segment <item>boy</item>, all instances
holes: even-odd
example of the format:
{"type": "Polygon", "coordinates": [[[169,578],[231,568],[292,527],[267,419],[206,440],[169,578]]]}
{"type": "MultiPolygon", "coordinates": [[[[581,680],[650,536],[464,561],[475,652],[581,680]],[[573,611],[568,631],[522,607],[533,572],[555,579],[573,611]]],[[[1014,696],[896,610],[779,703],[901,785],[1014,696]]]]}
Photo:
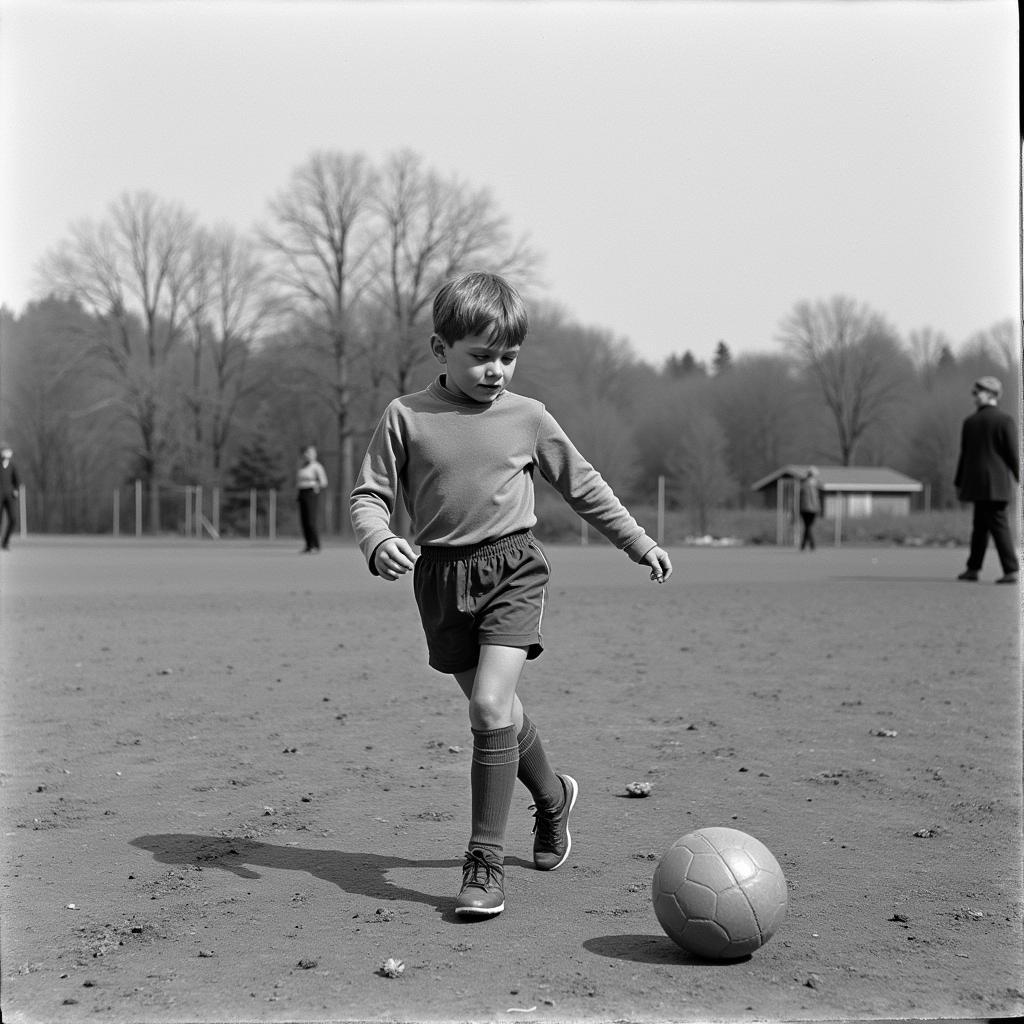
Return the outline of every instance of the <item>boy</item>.
{"type": "Polygon", "coordinates": [[[651,578],[663,583],[673,572],[668,555],[634,521],[599,474],[585,461],[541,403],[507,391],[529,326],[522,298],[500,276],[471,272],[444,285],[434,299],[431,351],[445,371],[425,390],[392,401],[371,439],[351,497],[352,523],[371,572],[390,582],[413,569],[414,591],[433,669],[453,675],[468,699],[473,742],[471,770],[471,831],[455,913],[462,916],[493,916],[504,910],[504,835],[516,778],[524,782],[535,802],[534,863],[539,870],[555,870],[567,860],[571,846],[568,821],[579,791],[573,777],[553,771],[536,729],[515,692],[525,663],[542,653],[541,628],[549,569],[543,550],[530,531],[535,524],[533,474],[537,468],[560,492],[574,510],[638,563],[651,566],[651,578]],[[400,486],[419,553],[389,529],[400,486]]]}

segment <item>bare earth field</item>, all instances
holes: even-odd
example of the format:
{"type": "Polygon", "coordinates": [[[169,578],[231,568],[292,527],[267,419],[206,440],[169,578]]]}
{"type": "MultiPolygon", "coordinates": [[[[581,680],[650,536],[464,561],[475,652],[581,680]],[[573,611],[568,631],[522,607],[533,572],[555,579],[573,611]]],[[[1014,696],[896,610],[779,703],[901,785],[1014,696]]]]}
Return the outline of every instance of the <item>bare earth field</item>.
{"type": "Polygon", "coordinates": [[[697,1021],[990,1018],[1022,1014],[1020,592],[995,585],[992,553],[983,584],[956,583],[963,551],[846,548],[807,555],[780,549],[674,549],[675,578],[663,588],[605,544],[548,549],[554,566],[543,658],[528,667],[522,693],[555,764],[580,780],[570,862],[553,874],[532,869],[529,795],[517,792],[508,833],[507,911],[493,921],[459,922],[452,911],[468,829],[470,738],[464,700],[452,680],[428,669],[408,579],[388,585],[370,576],[356,550],[340,546],[303,558],[292,544],[33,539],[2,556],[2,1008],[5,1022],[412,1021],[697,1021]],[[662,934],[648,894],[656,859],[681,834],[703,825],[727,825],[754,834],[773,850],[789,879],[790,915],[772,941],[747,959],[722,966],[689,957],[662,934]],[[624,795],[633,780],[653,783],[646,800],[624,795]],[[389,956],[406,966],[396,979],[378,972],[389,956]]]}

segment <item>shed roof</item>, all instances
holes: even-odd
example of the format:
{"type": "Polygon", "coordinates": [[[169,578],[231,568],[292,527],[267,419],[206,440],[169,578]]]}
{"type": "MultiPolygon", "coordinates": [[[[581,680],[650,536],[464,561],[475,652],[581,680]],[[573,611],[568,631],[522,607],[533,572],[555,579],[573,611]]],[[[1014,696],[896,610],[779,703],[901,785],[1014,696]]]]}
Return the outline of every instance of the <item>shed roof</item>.
{"type": "MultiPolygon", "coordinates": [[[[874,492],[915,493],[923,490],[922,483],[887,467],[833,466],[819,466],[818,471],[823,491],[829,492],[874,492]]],[[[781,478],[802,478],[810,467],[806,464],[787,464],[751,485],[753,491],[763,490],[781,478]]]]}

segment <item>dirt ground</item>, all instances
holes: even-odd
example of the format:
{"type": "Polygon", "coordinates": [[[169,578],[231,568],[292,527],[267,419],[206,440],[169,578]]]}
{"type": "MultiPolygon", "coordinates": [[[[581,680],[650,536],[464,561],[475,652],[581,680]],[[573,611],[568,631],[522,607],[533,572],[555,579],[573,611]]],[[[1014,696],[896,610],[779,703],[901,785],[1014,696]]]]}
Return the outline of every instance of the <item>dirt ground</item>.
{"type": "Polygon", "coordinates": [[[662,588],[607,545],[549,548],[554,568],[543,658],[530,665],[521,691],[556,766],[581,782],[570,862],[553,874],[532,869],[529,796],[517,792],[508,832],[507,911],[494,920],[460,922],[452,912],[468,830],[470,741],[464,701],[452,680],[428,669],[408,580],[390,585],[370,577],[354,548],[336,547],[303,558],[294,544],[27,539],[2,557],[2,1010],[6,1022],[417,1021],[692,1021],[989,1018],[1022,1014],[1020,593],[1004,586],[955,583],[964,551],[847,548],[807,554],[775,549],[675,549],[676,577],[662,588]],[[772,849],[789,879],[789,915],[773,940],[746,960],[724,965],[692,959],[660,932],[648,892],[656,859],[679,835],[703,825],[727,825],[754,834],[772,849]],[[653,784],[645,800],[624,795],[633,780],[653,784]],[[379,973],[385,958],[404,961],[398,978],[379,973]]]}

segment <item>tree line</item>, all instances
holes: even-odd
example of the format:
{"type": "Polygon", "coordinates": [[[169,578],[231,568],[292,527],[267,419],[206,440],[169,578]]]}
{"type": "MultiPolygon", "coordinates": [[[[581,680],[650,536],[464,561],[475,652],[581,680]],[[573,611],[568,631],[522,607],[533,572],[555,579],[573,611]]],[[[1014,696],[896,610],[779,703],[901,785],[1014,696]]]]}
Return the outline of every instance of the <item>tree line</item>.
{"type": "MultiPolygon", "coordinates": [[[[416,153],[401,150],[376,167],[360,154],[314,152],[268,202],[265,220],[245,232],[225,223],[207,227],[181,205],[144,192],[119,195],[101,220],[81,220],[38,262],[38,298],[20,313],[0,308],[0,420],[28,485],[30,520],[37,531],[70,532],[108,530],[110,489],[141,478],[150,497],[149,524],[159,524],[159,485],[197,485],[230,491],[291,487],[298,449],[311,442],[320,448],[331,479],[331,523],[344,530],[352,477],[367,437],[390,398],[424,386],[438,370],[428,351],[432,297],[444,280],[469,269],[504,273],[529,295],[542,282],[540,257],[523,236],[516,237],[489,191],[428,168],[416,153]]],[[[556,302],[531,300],[531,327],[514,389],[544,401],[584,453],[624,497],[648,499],[658,475],[669,480],[669,502],[692,510],[700,529],[719,507],[743,507],[755,500],[750,484],[785,463],[888,465],[927,483],[934,508],[956,503],[951,483],[971,379],[988,372],[1003,378],[1008,408],[1016,409],[1020,378],[1018,325],[1008,319],[955,342],[928,327],[901,338],[881,313],[846,295],[800,302],[780,319],[773,351],[734,356],[727,341],[719,341],[710,367],[693,357],[683,323],[664,325],[677,351],[658,367],[637,357],[626,339],[574,320],[556,302]]]]}

